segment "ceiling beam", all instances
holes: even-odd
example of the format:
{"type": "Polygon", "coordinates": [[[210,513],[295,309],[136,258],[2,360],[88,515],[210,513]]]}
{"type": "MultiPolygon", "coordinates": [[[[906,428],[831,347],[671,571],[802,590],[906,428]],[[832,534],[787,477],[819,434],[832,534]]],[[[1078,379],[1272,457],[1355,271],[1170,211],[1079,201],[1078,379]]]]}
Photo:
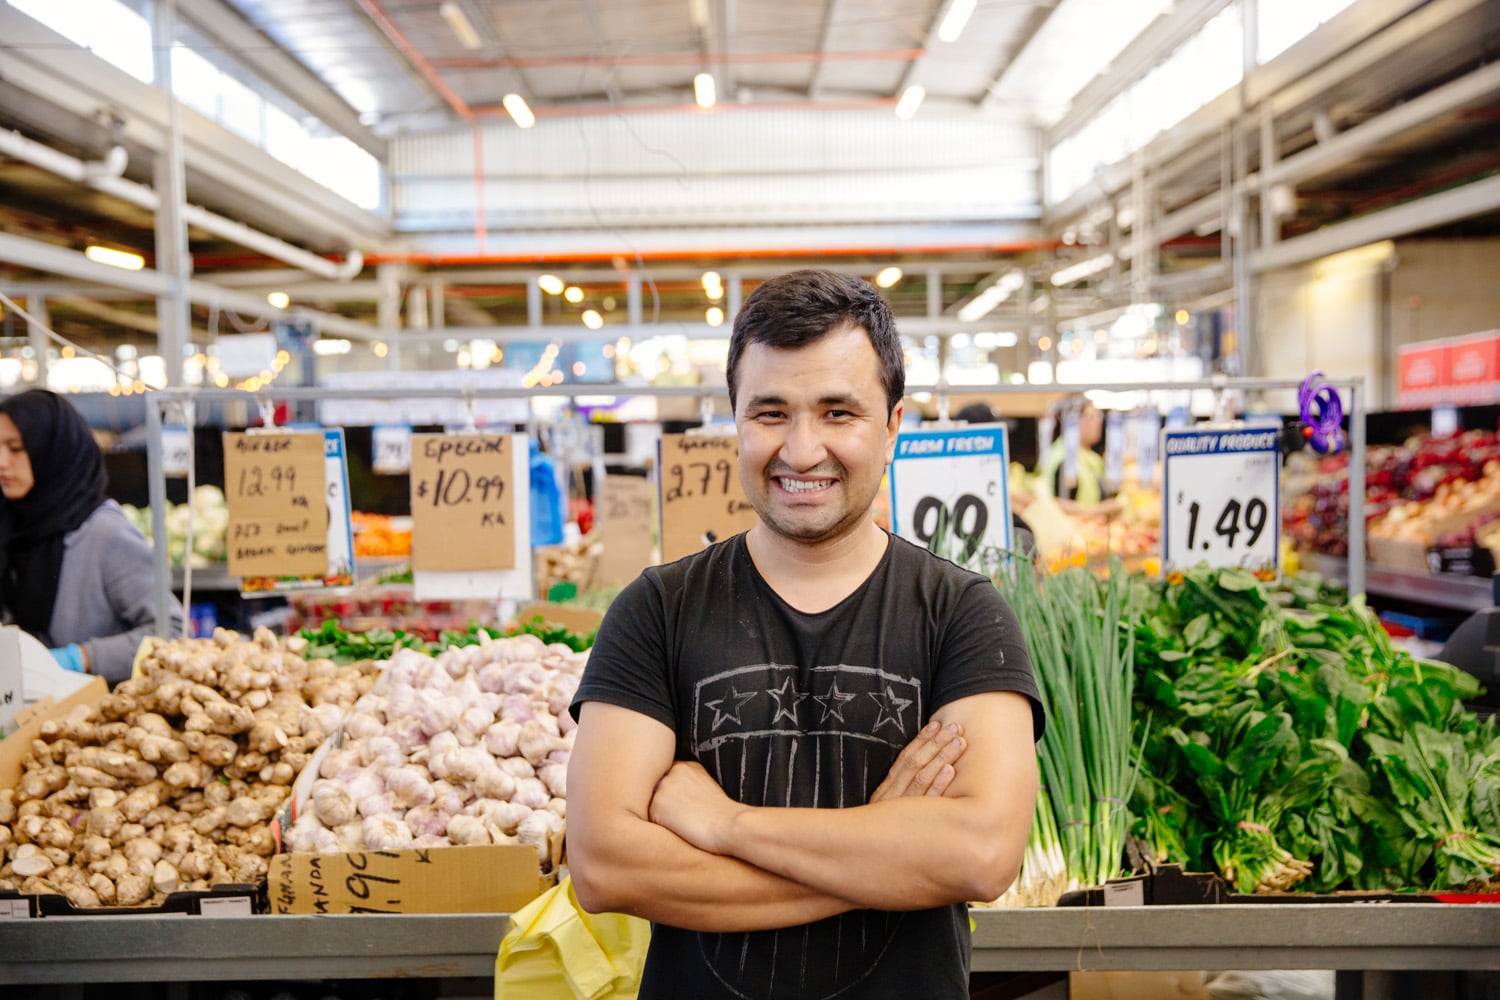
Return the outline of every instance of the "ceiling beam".
{"type": "MultiPolygon", "coordinates": [[[[808,98],[814,100],[818,99],[821,92],[823,67],[830,57],[830,46],[835,28],[842,13],[842,0],[827,0],[818,46],[818,59],[815,64],[808,88],[808,98]]],[[[908,53],[906,58],[915,58],[915,53],[908,53]]]]}

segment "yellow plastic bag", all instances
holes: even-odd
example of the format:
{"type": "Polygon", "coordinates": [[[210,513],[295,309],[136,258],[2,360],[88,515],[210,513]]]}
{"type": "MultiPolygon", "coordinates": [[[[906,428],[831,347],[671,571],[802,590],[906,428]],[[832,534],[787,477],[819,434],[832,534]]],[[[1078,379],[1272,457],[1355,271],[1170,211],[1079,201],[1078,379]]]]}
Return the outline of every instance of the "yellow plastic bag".
{"type": "Polygon", "coordinates": [[[637,996],[650,934],[649,921],[621,914],[589,914],[578,903],[569,877],[512,915],[512,927],[500,944],[495,967],[495,1000],[626,1000],[637,996]]]}

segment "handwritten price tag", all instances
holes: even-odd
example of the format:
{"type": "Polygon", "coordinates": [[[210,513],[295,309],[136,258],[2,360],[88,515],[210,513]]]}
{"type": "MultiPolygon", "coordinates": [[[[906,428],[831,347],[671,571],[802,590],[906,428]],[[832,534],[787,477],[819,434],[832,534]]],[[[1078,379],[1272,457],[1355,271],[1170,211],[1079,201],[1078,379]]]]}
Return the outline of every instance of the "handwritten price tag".
{"type": "Polygon", "coordinates": [[[163,474],[167,477],[182,478],[188,475],[192,459],[192,437],[188,427],[180,425],[165,425],[161,431],[162,461],[163,474]]]}
{"type": "Polygon", "coordinates": [[[328,567],[327,525],[328,519],[325,491],[324,435],[320,433],[283,433],[251,434],[228,431],[224,436],[226,492],[229,520],[227,537],[229,574],[242,577],[323,575],[328,567]]]}
{"type": "Polygon", "coordinates": [[[377,425],[372,428],[372,469],[376,474],[395,475],[407,473],[411,468],[412,430],[408,425],[377,425]]]}
{"type": "Polygon", "coordinates": [[[516,526],[512,463],[512,434],[422,434],[413,436],[411,471],[411,507],[413,518],[413,569],[420,571],[510,570],[516,563],[516,526]]]}
{"type": "Polygon", "coordinates": [[[670,562],[755,526],[759,520],[743,494],[737,471],[738,442],[732,435],[662,435],[660,443],[658,470],[661,518],[661,544],[663,561],[670,562]]]}
{"type": "Polygon", "coordinates": [[[1255,570],[1276,569],[1279,555],[1279,428],[1220,428],[1216,429],[1169,429],[1162,434],[1164,461],[1163,572],[1181,571],[1201,562],[1214,566],[1243,566],[1255,570]]]}
{"type": "Polygon", "coordinates": [[[616,475],[605,477],[597,511],[597,529],[603,546],[597,578],[601,585],[622,585],[631,581],[651,562],[653,525],[653,488],[648,479],[636,476],[616,475]]]}
{"type": "Polygon", "coordinates": [[[986,550],[1007,550],[1010,545],[1010,516],[1008,494],[1008,444],[1003,425],[903,433],[899,438],[890,473],[893,532],[963,564],[986,550]]]}

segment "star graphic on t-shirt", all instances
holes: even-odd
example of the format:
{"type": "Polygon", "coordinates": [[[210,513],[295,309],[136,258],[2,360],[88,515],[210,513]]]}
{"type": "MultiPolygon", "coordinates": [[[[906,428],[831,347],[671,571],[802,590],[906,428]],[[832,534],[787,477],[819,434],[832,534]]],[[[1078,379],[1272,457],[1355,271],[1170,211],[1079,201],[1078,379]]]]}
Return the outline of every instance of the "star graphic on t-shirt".
{"type": "Polygon", "coordinates": [[[845,721],[842,712],[843,704],[855,698],[854,694],[840,692],[837,687],[837,680],[835,679],[826,695],[817,695],[813,698],[824,710],[820,721],[825,722],[831,717],[838,719],[841,723],[845,721]]]}
{"type": "Polygon", "coordinates": [[[716,713],[710,731],[715,731],[727,720],[732,719],[737,725],[741,724],[740,711],[746,702],[753,698],[757,692],[752,691],[743,693],[738,692],[731,683],[728,696],[703,703],[716,713]],[[729,707],[722,709],[719,708],[727,702],[731,703],[729,707]]]}
{"type": "Polygon", "coordinates": [[[879,706],[879,712],[873,729],[878,730],[882,724],[890,723],[901,729],[901,713],[912,704],[912,700],[898,697],[890,685],[886,685],[882,693],[878,694],[871,692],[870,697],[876,701],[879,706]]]}
{"type": "Polygon", "coordinates": [[[775,689],[768,689],[767,693],[776,701],[776,709],[772,722],[773,726],[785,715],[794,726],[798,724],[797,711],[798,705],[810,695],[793,689],[794,678],[788,675],[781,686],[775,689]]]}

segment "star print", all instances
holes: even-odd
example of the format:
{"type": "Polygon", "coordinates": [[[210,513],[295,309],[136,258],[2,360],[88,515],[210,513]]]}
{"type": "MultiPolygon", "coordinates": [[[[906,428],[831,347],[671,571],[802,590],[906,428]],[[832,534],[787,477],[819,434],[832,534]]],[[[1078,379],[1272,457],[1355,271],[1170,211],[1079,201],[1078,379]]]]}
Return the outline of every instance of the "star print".
{"type": "Polygon", "coordinates": [[[840,722],[844,722],[843,709],[844,703],[853,700],[855,695],[851,693],[841,693],[837,687],[837,679],[831,685],[827,695],[821,695],[813,696],[815,701],[824,708],[821,722],[826,722],[830,717],[837,718],[840,722]]]}
{"type": "Polygon", "coordinates": [[[756,692],[739,693],[731,684],[727,697],[704,702],[706,706],[714,711],[715,715],[710,731],[716,731],[727,720],[733,720],[736,725],[742,724],[740,712],[745,703],[754,697],[756,692]],[[732,706],[724,709],[719,707],[729,701],[732,706]]]}
{"type": "Polygon", "coordinates": [[[776,710],[772,722],[773,726],[785,715],[795,727],[798,722],[796,709],[810,695],[793,689],[793,677],[787,675],[782,686],[776,689],[768,689],[767,693],[776,701],[776,710]]]}
{"type": "Polygon", "coordinates": [[[870,697],[876,701],[879,706],[879,713],[873,728],[877,731],[884,723],[890,723],[901,729],[901,713],[912,704],[912,700],[898,697],[891,686],[887,684],[882,694],[870,693],[870,697]]]}

